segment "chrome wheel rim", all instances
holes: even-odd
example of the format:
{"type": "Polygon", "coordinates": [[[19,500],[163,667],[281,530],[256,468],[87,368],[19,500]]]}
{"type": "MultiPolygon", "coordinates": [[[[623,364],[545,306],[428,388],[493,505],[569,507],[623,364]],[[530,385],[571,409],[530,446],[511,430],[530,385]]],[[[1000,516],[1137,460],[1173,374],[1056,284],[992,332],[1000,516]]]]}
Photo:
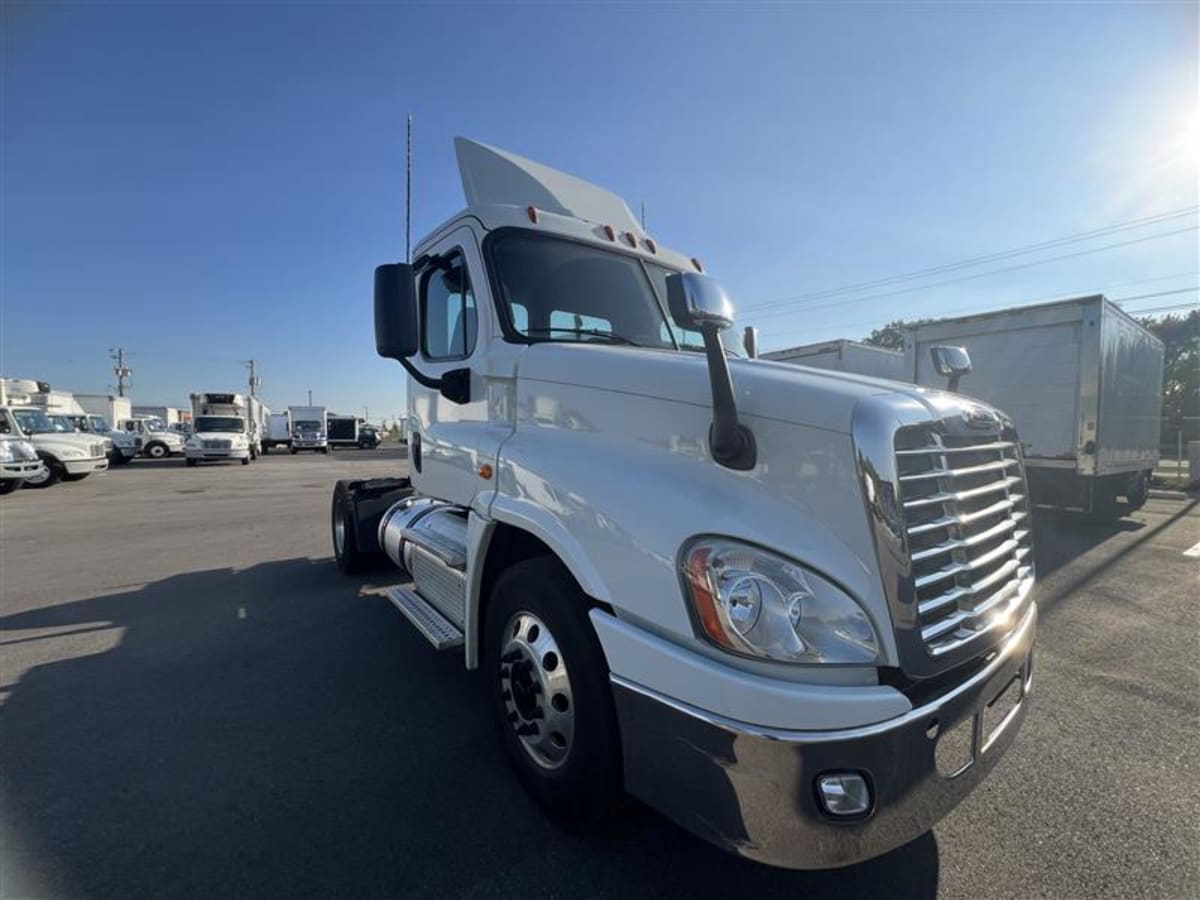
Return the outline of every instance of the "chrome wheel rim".
{"type": "Polygon", "coordinates": [[[39,485],[44,483],[50,476],[50,467],[43,461],[42,467],[38,473],[26,479],[26,483],[32,485],[39,485]]]}
{"type": "Polygon", "coordinates": [[[575,706],[567,664],[552,633],[536,615],[523,610],[510,617],[502,633],[500,677],[500,687],[507,723],[514,731],[523,750],[540,767],[551,770],[561,767],[569,755],[574,735],[575,706]]]}
{"type": "Polygon", "coordinates": [[[345,550],[346,531],[344,517],[339,513],[335,513],[333,526],[335,546],[338,557],[344,556],[345,550]]]}
{"type": "Polygon", "coordinates": [[[165,454],[165,448],[157,444],[149,447],[149,455],[153,458],[162,458],[165,454]]]}

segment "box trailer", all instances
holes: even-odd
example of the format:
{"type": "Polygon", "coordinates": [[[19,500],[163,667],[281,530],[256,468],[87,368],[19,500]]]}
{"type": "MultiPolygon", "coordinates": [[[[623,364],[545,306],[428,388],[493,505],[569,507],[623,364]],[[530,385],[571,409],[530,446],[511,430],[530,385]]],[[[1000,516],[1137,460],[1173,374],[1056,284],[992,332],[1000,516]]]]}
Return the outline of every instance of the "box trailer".
{"type": "Polygon", "coordinates": [[[1151,474],[1158,461],[1164,352],[1162,341],[1101,294],[918,325],[906,334],[905,357],[909,379],[920,385],[942,387],[945,381],[934,370],[930,349],[937,345],[959,345],[969,352],[973,370],[963,378],[961,392],[1006,411],[1018,430],[1033,499],[1044,504],[1081,508],[1104,519],[1120,513],[1119,498],[1125,497],[1127,510],[1138,509],[1146,500],[1151,474]]]}
{"type": "Polygon", "coordinates": [[[894,380],[906,380],[905,356],[903,352],[845,339],[838,339],[768,352],[760,356],[764,359],[894,380]]]}
{"type": "Polygon", "coordinates": [[[327,416],[327,427],[328,443],[331,448],[342,448],[355,447],[359,446],[359,420],[354,416],[338,415],[330,412],[327,416]]]}
{"type": "Polygon", "coordinates": [[[266,454],[271,448],[278,447],[290,448],[292,441],[292,417],[290,409],[279,413],[270,413],[267,417],[265,430],[261,440],[261,451],[266,454]]]}

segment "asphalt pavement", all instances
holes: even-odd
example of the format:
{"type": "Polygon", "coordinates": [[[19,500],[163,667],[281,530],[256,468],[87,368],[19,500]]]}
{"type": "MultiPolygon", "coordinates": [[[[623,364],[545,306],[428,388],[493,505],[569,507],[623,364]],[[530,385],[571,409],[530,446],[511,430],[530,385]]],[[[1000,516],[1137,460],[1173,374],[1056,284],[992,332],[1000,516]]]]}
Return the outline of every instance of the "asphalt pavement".
{"type": "Polygon", "coordinates": [[[396,447],[323,456],[272,454],[250,465],[185,468],[181,460],[141,461],[86,480],[0,498],[0,894],[7,897],[620,897],[807,897],[870,898],[1195,897],[1200,883],[1200,621],[1197,559],[1183,554],[1200,540],[1200,512],[1194,499],[1153,499],[1137,514],[1112,526],[1090,525],[1071,515],[1040,513],[1035,520],[1041,613],[1033,705],[1016,744],[985,784],[930,834],[884,857],[850,869],[804,873],[772,869],[727,856],[636,803],[604,832],[571,833],[543,816],[511,777],[491,729],[479,676],[463,670],[460,656],[435,653],[379,593],[392,579],[386,569],[353,579],[339,576],[330,558],[327,505],[334,479],[404,474],[403,451],[396,447]]]}

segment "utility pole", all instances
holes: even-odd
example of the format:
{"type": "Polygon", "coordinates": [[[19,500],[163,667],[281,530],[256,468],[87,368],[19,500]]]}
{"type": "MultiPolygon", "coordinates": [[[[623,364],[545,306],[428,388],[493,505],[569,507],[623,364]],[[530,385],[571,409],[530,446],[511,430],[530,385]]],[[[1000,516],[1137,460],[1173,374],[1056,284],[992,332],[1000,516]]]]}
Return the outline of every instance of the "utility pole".
{"type": "Polygon", "coordinates": [[[308,400],[308,404],[311,408],[312,404],[312,392],[310,388],[307,392],[308,400]]]}
{"type": "Polygon", "coordinates": [[[249,377],[248,382],[251,397],[256,397],[258,389],[261,387],[261,380],[256,374],[256,361],[252,359],[243,363],[249,370],[249,377]]]}
{"type": "Polygon", "coordinates": [[[368,405],[363,405],[364,413],[364,421],[369,422],[369,409],[368,405]]]}
{"type": "Polygon", "coordinates": [[[117,387],[119,397],[126,397],[127,381],[131,380],[132,369],[126,366],[124,356],[125,352],[123,348],[110,349],[110,358],[117,362],[113,369],[117,377],[118,381],[117,387]]]}

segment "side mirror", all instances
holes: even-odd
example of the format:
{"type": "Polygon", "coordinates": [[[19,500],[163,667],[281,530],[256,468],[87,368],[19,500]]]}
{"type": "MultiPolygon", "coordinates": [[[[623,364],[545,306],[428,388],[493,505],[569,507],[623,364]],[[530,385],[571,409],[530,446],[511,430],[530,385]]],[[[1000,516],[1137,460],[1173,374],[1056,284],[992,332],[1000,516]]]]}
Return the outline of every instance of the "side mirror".
{"type": "Polygon", "coordinates": [[[948,389],[957,392],[961,376],[971,373],[972,367],[970,358],[966,349],[962,347],[942,345],[931,347],[931,356],[934,368],[938,375],[949,378],[948,389]]]}
{"type": "Polygon", "coordinates": [[[751,326],[746,326],[743,333],[743,347],[749,359],[758,359],[758,328],[751,326]]]}
{"type": "Polygon", "coordinates": [[[703,331],[705,325],[715,326],[718,331],[725,331],[733,325],[735,314],[734,305],[723,288],[714,278],[697,273],[671,273],[666,279],[669,311],[676,325],[685,329],[703,331]]]}
{"type": "Polygon", "coordinates": [[[418,326],[415,283],[412,268],[409,264],[397,263],[378,266],[375,271],[374,296],[375,331],[377,352],[381,357],[404,360],[414,355],[418,348],[418,326]]]}

